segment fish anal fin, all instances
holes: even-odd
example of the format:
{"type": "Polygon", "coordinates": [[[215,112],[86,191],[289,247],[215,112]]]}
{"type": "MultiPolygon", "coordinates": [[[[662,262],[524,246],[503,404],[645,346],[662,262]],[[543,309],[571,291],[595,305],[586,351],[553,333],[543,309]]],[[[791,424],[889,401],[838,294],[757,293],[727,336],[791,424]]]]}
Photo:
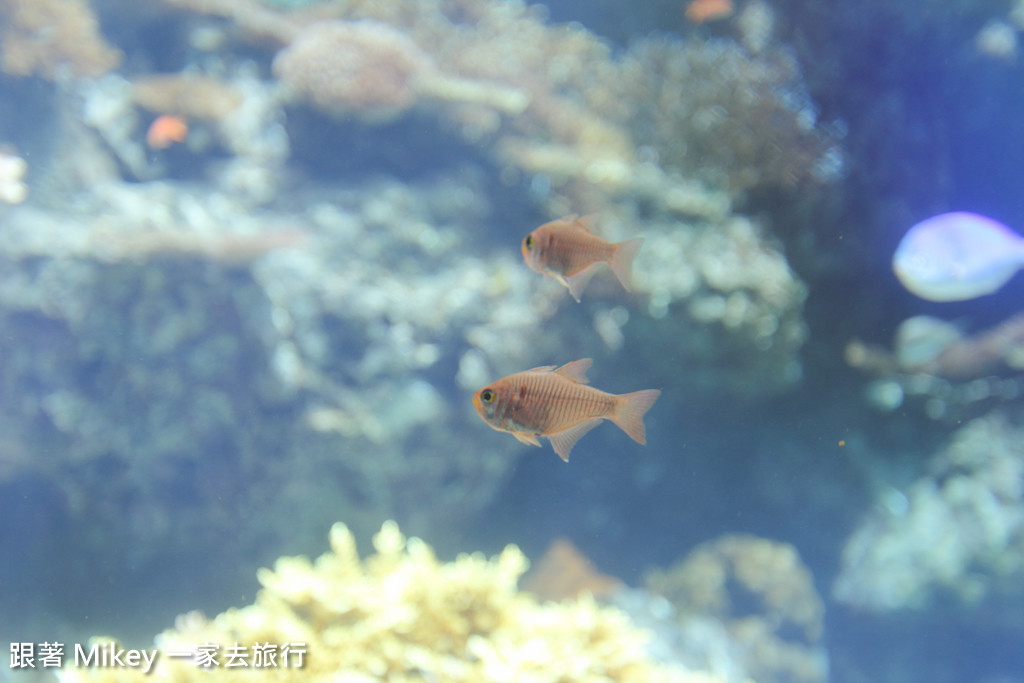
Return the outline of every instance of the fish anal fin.
{"type": "Polygon", "coordinates": [[[592,359],[588,358],[584,358],[566,364],[558,368],[555,373],[561,375],[578,383],[585,384],[589,383],[586,373],[592,363],[592,359]]]}
{"type": "Polygon", "coordinates": [[[563,461],[568,462],[570,452],[578,440],[585,434],[600,423],[603,418],[592,418],[559,433],[547,435],[555,451],[563,461]]]}
{"type": "Polygon", "coordinates": [[[595,262],[571,275],[566,275],[561,278],[563,283],[568,289],[577,302],[580,302],[580,295],[596,272],[596,268],[602,262],[595,262]]]}
{"type": "Polygon", "coordinates": [[[619,281],[627,291],[631,291],[631,281],[632,265],[638,251],[643,243],[644,238],[639,237],[613,245],[615,248],[611,257],[608,262],[612,270],[619,281]]]}
{"type": "Polygon", "coordinates": [[[510,433],[519,441],[525,444],[539,447],[541,445],[535,434],[516,431],[511,431],[510,433]]]}
{"type": "Polygon", "coordinates": [[[643,420],[644,415],[651,407],[660,395],[660,390],[649,389],[616,396],[615,406],[608,418],[635,441],[641,444],[646,444],[645,426],[643,420]]]}

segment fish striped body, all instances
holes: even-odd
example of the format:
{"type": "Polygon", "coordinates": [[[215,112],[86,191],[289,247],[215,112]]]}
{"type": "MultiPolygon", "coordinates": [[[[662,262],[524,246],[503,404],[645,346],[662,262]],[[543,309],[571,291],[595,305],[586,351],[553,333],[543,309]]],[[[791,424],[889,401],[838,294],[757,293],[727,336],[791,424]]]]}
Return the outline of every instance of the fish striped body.
{"type": "Polygon", "coordinates": [[[525,262],[535,272],[552,276],[568,288],[576,300],[594,273],[594,268],[603,263],[608,264],[626,290],[630,290],[630,273],[633,259],[643,240],[639,238],[619,243],[611,243],[593,234],[584,223],[585,219],[571,216],[542,225],[523,239],[522,250],[525,262]]]}
{"type": "Polygon", "coordinates": [[[506,376],[474,394],[474,405],[483,420],[494,429],[510,433],[524,443],[539,445],[537,437],[549,438],[559,456],[566,460],[576,440],[604,419],[612,420],[632,438],[642,444],[646,442],[642,418],[661,392],[648,390],[622,395],[611,394],[588,386],[585,372],[591,363],[590,359],[582,359],[556,369],[552,365],[506,376]]]}

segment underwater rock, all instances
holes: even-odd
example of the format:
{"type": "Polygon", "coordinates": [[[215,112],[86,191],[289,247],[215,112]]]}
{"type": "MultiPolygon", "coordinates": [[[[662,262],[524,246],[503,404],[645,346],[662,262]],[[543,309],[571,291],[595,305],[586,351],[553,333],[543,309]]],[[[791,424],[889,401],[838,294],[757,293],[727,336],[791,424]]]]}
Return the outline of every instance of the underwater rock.
{"type": "MultiPolygon", "coordinates": [[[[822,644],[824,624],[824,603],[814,587],[813,578],[792,545],[736,533],[699,545],[680,562],[667,570],[650,572],[644,580],[651,593],[665,597],[674,607],[684,633],[707,630],[706,621],[718,622],[725,630],[747,675],[758,682],[786,682],[823,683],[828,680],[828,656],[822,644]]],[[[717,668],[709,662],[710,669],[717,673],[717,668]]]]}
{"type": "Polygon", "coordinates": [[[53,81],[68,75],[78,78],[97,77],[116,68],[122,57],[120,51],[108,44],[101,35],[98,22],[89,3],[85,0],[3,0],[0,4],[0,68],[4,73],[15,76],[38,76],[53,81]]]}
{"type": "Polygon", "coordinates": [[[490,374],[505,364],[534,364],[555,340],[543,340],[541,321],[555,310],[535,295],[517,254],[471,253],[462,244],[486,210],[468,173],[456,189],[446,181],[417,188],[395,182],[308,196],[303,209],[253,210],[244,200],[215,192],[183,191],[175,183],[97,184],[75,213],[25,204],[10,209],[5,224],[7,238],[0,248],[0,328],[23,348],[6,363],[16,390],[0,394],[0,407],[31,417],[31,440],[42,450],[20,471],[41,474],[76,501],[69,522],[78,535],[98,538],[89,552],[102,555],[107,544],[125,544],[139,563],[176,554],[185,546],[235,557],[228,565],[245,566],[255,547],[297,543],[327,518],[343,515],[364,535],[384,517],[415,517],[414,528],[456,528],[489,502],[523,451],[499,442],[480,450],[481,430],[455,377],[444,370],[472,353],[490,374]],[[306,522],[298,535],[292,525],[296,509],[306,522]],[[238,517],[261,522],[235,530],[238,517]],[[218,535],[237,535],[235,543],[222,543],[218,535]],[[30,337],[45,330],[47,344],[30,337]],[[310,500],[330,501],[308,510],[310,500]]]}
{"type": "Polygon", "coordinates": [[[996,594],[999,600],[1021,599],[1021,580],[1024,575],[1024,428],[998,412],[972,421],[954,433],[950,443],[930,460],[927,474],[902,491],[891,491],[885,496],[899,500],[899,504],[887,504],[884,498],[870,511],[844,545],[841,571],[833,586],[833,597],[850,606],[878,613],[926,608],[944,597],[954,597],[967,609],[996,594]]]}

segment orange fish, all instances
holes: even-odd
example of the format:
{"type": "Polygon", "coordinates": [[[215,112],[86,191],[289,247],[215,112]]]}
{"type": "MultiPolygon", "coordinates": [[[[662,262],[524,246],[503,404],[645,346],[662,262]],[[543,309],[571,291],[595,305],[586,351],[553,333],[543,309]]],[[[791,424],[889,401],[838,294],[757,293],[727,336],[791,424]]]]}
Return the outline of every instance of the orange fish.
{"type": "Polygon", "coordinates": [[[498,380],[476,392],[473,398],[474,407],[483,420],[493,429],[509,433],[523,443],[539,446],[538,436],[549,438],[557,454],[567,463],[571,450],[578,439],[604,419],[609,419],[639,444],[646,444],[643,417],[662,392],[653,389],[618,395],[607,393],[589,386],[585,373],[592,363],[590,358],[575,361],[558,368],[547,366],[513,374],[498,380]]]}
{"type": "Polygon", "coordinates": [[[174,115],[165,114],[155,118],[147,130],[146,139],[147,143],[151,148],[159,150],[165,149],[176,143],[181,143],[186,140],[189,132],[188,125],[182,117],[174,115]]]}
{"type": "Polygon", "coordinates": [[[531,232],[522,242],[522,251],[526,265],[536,272],[552,276],[568,288],[575,300],[579,303],[582,291],[600,264],[607,263],[625,289],[630,292],[632,262],[644,239],[636,238],[619,243],[610,243],[593,234],[584,223],[588,218],[581,219],[573,215],[543,225],[531,232]]]}
{"type": "Polygon", "coordinates": [[[709,21],[725,18],[733,14],[734,9],[732,0],[693,0],[688,6],[685,12],[685,16],[692,24],[699,24],[709,21]]]}

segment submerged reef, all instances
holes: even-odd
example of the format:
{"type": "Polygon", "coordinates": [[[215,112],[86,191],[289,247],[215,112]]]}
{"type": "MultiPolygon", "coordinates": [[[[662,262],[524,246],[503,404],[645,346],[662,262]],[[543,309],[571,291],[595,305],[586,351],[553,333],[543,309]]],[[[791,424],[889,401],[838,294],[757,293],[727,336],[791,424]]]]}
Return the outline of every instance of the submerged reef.
{"type": "Polygon", "coordinates": [[[853,339],[847,346],[845,355],[848,365],[875,376],[866,389],[866,399],[872,407],[885,412],[891,412],[905,405],[918,405],[929,418],[954,423],[968,416],[975,416],[994,406],[1018,401],[1024,390],[1024,314],[1017,314],[991,328],[969,334],[958,325],[929,316],[919,315],[904,320],[897,328],[891,350],[853,339]]]}
{"type": "Polygon", "coordinates": [[[485,210],[468,172],[456,187],[450,179],[418,189],[387,181],[326,196],[306,195],[304,208],[249,214],[239,199],[197,188],[187,194],[166,183],[98,185],[79,216],[30,208],[6,218],[10,238],[0,249],[0,258],[13,265],[0,275],[1,327],[23,350],[11,358],[0,405],[32,427],[24,436],[42,451],[17,467],[21,475],[43,474],[66,495],[81,535],[106,530],[97,543],[127,543],[135,560],[148,561],[186,545],[244,554],[261,542],[303,544],[303,536],[342,512],[362,534],[392,515],[415,517],[416,529],[446,526],[487,503],[517,461],[512,444],[490,443],[482,454],[474,416],[456,398],[464,389],[486,381],[489,367],[526,363],[551,343],[541,338],[542,322],[555,308],[531,292],[530,274],[509,256],[462,248],[467,222],[482,221],[485,210]],[[296,535],[288,512],[301,507],[310,525],[296,535]],[[232,544],[217,542],[219,534],[231,534],[232,544]],[[254,522],[235,530],[238,517],[254,522]]]}
{"type": "Polygon", "coordinates": [[[45,148],[31,159],[30,201],[4,209],[5,240],[0,245],[0,332],[18,341],[0,404],[20,421],[13,450],[38,454],[7,458],[4,477],[43,475],[59,490],[76,536],[128,547],[134,561],[154,561],[187,545],[247,558],[263,543],[310,547],[315,530],[342,516],[363,536],[390,517],[419,531],[459,523],[490,502],[524,452],[515,443],[483,437],[465,401],[467,391],[512,371],[562,359],[570,339],[574,356],[603,354],[635,359],[653,375],[652,357],[684,358],[664,381],[718,396],[756,397],[790,388],[800,381],[806,290],[768,226],[733,211],[742,189],[825,180],[814,168],[836,141],[807,105],[793,60],[767,39],[755,52],[731,40],[653,40],[619,51],[577,25],[548,25],[542,9],[515,2],[330,2],[288,12],[246,0],[168,0],[160,9],[196,63],[156,70],[156,56],[135,43],[121,71],[58,86],[45,148]],[[632,296],[600,289],[577,309],[559,285],[532,277],[514,245],[545,214],[596,212],[600,232],[612,239],[644,235],[632,296]],[[146,147],[146,124],[162,113],[188,119],[189,138],[166,152],[146,147]],[[329,58],[339,40],[356,53],[343,64],[329,58]],[[306,525],[296,534],[286,512],[301,504],[306,525]],[[238,517],[255,523],[229,532],[238,517]],[[785,152],[774,158],[757,141],[785,152]]]}
{"type": "MultiPolygon", "coordinates": [[[[531,594],[517,591],[516,584],[529,562],[514,545],[488,561],[481,553],[461,555],[452,563],[441,563],[427,544],[417,538],[405,539],[394,522],[386,522],[373,540],[376,553],[361,561],[352,532],[340,522],[330,532],[331,551],[312,562],[306,557],[278,558],[274,570],[261,569],[257,575],[262,586],[252,606],[229,609],[209,620],[196,611],[178,617],[175,627],[155,638],[161,655],[151,676],[179,681],[207,680],[211,673],[184,657],[167,657],[168,652],[194,652],[198,645],[213,645],[223,658],[231,647],[259,643],[299,643],[305,652],[302,668],[219,667],[218,680],[235,680],[432,681],[479,683],[563,681],[567,683],[630,682],[714,683],[721,680],[705,673],[687,671],[655,662],[646,650],[648,634],[632,625],[623,612],[599,605],[588,595],[558,603],[540,603],[531,594]]],[[[62,681],[149,680],[140,670],[64,668],[60,675],[62,681]]]]}
{"type": "Polygon", "coordinates": [[[38,76],[52,81],[65,77],[96,77],[116,68],[121,58],[120,51],[108,44],[100,34],[99,25],[92,8],[87,0],[0,0],[0,71],[13,76],[38,76]]]}
{"type": "MultiPolygon", "coordinates": [[[[497,439],[471,414],[470,391],[516,370],[588,356],[608,357],[608,372],[654,377],[678,407],[696,400],[760,399],[793,388],[802,379],[807,287],[790,265],[773,224],[739,210],[746,193],[832,182],[840,175],[839,135],[817,119],[792,56],[766,32],[754,48],[736,40],[657,37],[616,48],[577,24],[549,24],[543,7],[493,0],[288,3],[288,10],[249,0],[167,0],[147,9],[111,0],[99,6],[124,60],[67,56],[90,41],[58,29],[46,57],[75,68],[9,73],[19,83],[41,74],[50,118],[28,121],[32,108],[1,111],[35,133],[28,167],[10,173],[29,199],[0,209],[0,334],[13,342],[0,391],[0,483],[43,479],[59,510],[61,539],[95,562],[122,557],[113,574],[211,555],[225,585],[268,556],[309,551],[332,520],[343,519],[360,539],[390,518],[412,533],[447,528],[451,544],[494,499],[529,451],[510,439],[497,439]],[[596,277],[582,305],[522,265],[517,242],[546,218],[594,213],[598,233],[611,240],[645,237],[629,294],[596,277]],[[188,135],[165,150],[146,144],[149,125],[162,116],[180,117],[188,135]],[[162,41],[126,40],[141,28],[159,34],[162,41]]],[[[65,585],[88,585],[88,562],[75,566],[65,585]]],[[[676,457],[670,443],[643,452],[651,459],[676,457]]]]}
{"type": "Polygon", "coordinates": [[[722,675],[728,680],[743,680],[746,676],[763,683],[822,683],[828,680],[828,657],[822,642],[824,629],[824,604],[815,587],[809,570],[791,545],[748,535],[732,534],[699,545],[680,562],[666,570],[653,571],[644,579],[647,589],[670,602],[683,640],[677,647],[688,654],[683,660],[722,675]],[[718,647],[697,653],[688,642],[703,643],[717,642],[718,647]]]}
{"type": "Polygon", "coordinates": [[[1024,574],[1024,427],[1004,413],[997,412],[974,420],[955,432],[949,445],[931,459],[927,474],[903,490],[890,489],[882,493],[875,508],[847,541],[843,552],[842,569],[832,589],[836,600],[861,609],[880,612],[926,608],[942,598],[954,598],[967,605],[984,604],[989,597],[1019,605],[1024,574]]]}

